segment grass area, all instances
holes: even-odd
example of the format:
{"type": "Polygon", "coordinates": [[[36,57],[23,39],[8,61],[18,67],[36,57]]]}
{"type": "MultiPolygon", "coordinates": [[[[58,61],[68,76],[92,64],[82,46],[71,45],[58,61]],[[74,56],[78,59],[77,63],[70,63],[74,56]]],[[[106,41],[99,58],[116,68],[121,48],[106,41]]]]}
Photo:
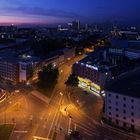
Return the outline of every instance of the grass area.
{"type": "Polygon", "coordinates": [[[9,138],[13,129],[14,125],[10,124],[3,124],[5,125],[0,125],[0,140],[9,140],[9,138]]]}

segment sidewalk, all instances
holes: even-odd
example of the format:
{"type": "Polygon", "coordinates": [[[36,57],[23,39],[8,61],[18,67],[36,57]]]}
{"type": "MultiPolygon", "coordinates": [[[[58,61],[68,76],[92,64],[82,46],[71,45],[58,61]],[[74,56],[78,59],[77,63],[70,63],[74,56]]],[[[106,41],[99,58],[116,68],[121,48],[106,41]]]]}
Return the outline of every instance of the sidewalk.
{"type": "Polygon", "coordinates": [[[63,134],[64,135],[60,134],[57,134],[56,139],[57,140],[65,140],[65,135],[63,134]]]}
{"type": "Polygon", "coordinates": [[[128,133],[122,130],[116,128],[112,126],[102,122],[103,125],[102,126],[106,128],[110,129],[117,132],[117,133],[121,133],[121,134],[129,137],[134,138],[137,140],[137,139],[140,140],[140,136],[136,134],[130,132],[128,133]]]}

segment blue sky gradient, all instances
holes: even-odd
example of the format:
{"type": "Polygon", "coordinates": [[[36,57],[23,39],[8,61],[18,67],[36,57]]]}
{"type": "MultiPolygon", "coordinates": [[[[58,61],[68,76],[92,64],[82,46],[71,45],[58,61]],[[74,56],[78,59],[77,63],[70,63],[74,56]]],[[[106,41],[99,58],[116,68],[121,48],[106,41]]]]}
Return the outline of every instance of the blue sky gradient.
{"type": "Polygon", "coordinates": [[[140,10],[139,6],[140,4],[140,0],[0,0],[0,23],[53,23],[60,23],[72,21],[72,20],[77,19],[81,20],[83,22],[93,22],[116,21],[126,23],[135,23],[139,24],[140,22],[140,10]]]}

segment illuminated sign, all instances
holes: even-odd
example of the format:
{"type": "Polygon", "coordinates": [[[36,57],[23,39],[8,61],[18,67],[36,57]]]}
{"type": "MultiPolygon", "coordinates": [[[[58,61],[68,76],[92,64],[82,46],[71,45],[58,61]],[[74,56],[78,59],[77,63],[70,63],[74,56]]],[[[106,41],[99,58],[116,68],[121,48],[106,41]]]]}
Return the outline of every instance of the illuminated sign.
{"type": "MultiPolygon", "coordinates": [[[[87,67],[98,71],[98,67],[93,66],[88,64],[81,63],[81,65],[83,65],[87,67]]],[[[76,62],[77,64],[79,63],[77,62],[76,62]]]]}
{"type": "Polygon", "coordinates": [[[98,71],[98,67],[93,66],[86,64],[86,67],[88,67],[98,71]]]}

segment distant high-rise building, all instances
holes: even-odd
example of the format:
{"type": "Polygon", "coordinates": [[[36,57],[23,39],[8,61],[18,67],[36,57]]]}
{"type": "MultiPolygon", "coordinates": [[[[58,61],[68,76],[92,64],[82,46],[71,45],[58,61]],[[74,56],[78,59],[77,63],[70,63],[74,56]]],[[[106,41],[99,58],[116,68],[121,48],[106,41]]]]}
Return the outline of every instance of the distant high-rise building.
{"type": "Polygon", "coordinates": [[[94,29],[94,31],[98,31],[98,26],[99,25],[95,24],[94,29]]]}
{"type": "Polygon", "coordinates": [[[58,25],[58,30],[61,30],[62,26],[61,28],[61,25],[58,25]]]}
{"type": "Polygon", "coordinates": [[[71,30],[72,30],[72,23],[68,23],[67,26],[68,24],[68,29],[71,30]]]}
{"type": "Polygon", "coordinates": [[[85,24],[85,31],[89,30],[88,29],[88,24],[85,24]]]}
{"type": "Polygon", "coordinates": [[[78,20],[74,21],[72,23],[72,30],[79,31],[80,29],[80,21],[78,20]]]}
{"type": "Polygon", "coordinates": [[[109,22],[105,22],[103,25],[103,29],[104,33],[108,33],[107,34],[111,32],[113,29],[113,23],[112,23],[108,21],[109,22]]]}

